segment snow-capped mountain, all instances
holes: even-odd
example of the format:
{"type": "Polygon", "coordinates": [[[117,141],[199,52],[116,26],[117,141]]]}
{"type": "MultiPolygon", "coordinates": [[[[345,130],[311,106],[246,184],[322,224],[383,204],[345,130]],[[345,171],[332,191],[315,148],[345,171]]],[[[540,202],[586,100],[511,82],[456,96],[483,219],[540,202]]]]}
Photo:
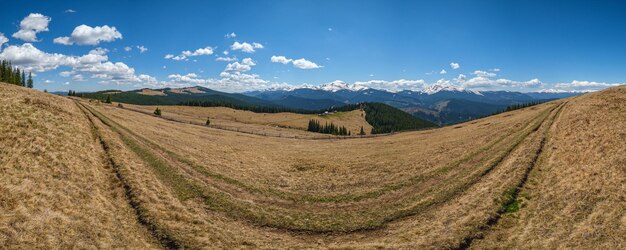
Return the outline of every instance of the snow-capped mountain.
{"type": "Polygon", "coordinates": [[[447,124],[461,122],[478,117],[485,116],[504,109],[509,105],[568,97],[579,93],[551,93],[552,91],[529,93],[524,93],[509,91],[478,91],[467,89],[447,83],[435,83],[418,90],[406,90],[395,92],[367,87],[362,84],[349,84],[342,81],[335,81],[318,86],[304,85],[297,88],[284,88],[250,92],[245,94],[272,102],[283,106],[304,109],[317,109],[329,106],[334,106],[364,102],[378,102],[387,104],[403,110],[421,118],[440,124],[447,124]]]}

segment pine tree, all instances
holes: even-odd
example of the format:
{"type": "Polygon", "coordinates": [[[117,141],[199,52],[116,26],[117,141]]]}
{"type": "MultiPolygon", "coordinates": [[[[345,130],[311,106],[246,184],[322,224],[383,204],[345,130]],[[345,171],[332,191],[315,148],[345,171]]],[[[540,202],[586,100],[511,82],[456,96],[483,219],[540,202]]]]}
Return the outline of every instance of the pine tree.
{"type": "Polygon", "coordinates": [[[359,135],[365,135],[365,134],[363,126],[361,126],[360,130],[359,135]]]}
{"type": "Polygon", "coordinates": [[[33,88],[33,85],[32,74],[33,73],[29,72],[27,83],[27,87],[29,88],[33,88]]]}
{"type": "Polygon", "coordinates": [[[105,103],[112,103],[111,99],[111,95],[107,95],[107,97],[105,101],[105,103]]]}
{"type": "Polygon", "coordinates": [[[26,78],[25,71],[22,71],[21,78],[21,85],[25,87],[27,86],[26,82],[26,78]]]}
{"type": "Polygon", "coordinates": [[[15,76],[14,81],[13,83],[19,86],[23,86],[22,83],[21,75],[22,75],[19,68],[16,68],[15,72],[15,76]]]}

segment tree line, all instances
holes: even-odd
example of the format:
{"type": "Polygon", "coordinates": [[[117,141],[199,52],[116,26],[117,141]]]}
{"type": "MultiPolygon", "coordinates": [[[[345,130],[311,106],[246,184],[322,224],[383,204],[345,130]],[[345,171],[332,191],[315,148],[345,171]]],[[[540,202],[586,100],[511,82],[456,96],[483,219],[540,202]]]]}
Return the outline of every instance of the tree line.
{"type": "Polygon", "coordinates": [[[361,108],[359,104],[353,104],[345,105],[337,107],[330,107],[325,109],[315,110],[296,109],[280,106],[264,106],[244,104],[240,104],[234,103],[230,101],[207,101],[193,100],[191,101],[180,102],[179,105],[186,106],[214,107],[225,107],[240,110],[250,111],[256,113],[278,113],[287,112],[301,114],[318,114],[323,113],[327,111],[329,112],[350,111],[361,108]]]}
{"type": "Polygon", "coordinates": [[[32,72],[31,74],[30,71],[27,78],[25,71],[21,71],[18,67],[14,67],[10,61],[6,60],[2,60],[0,63],[0,78],[2,82],[30,88],[33,88],[32,72]]]}
{"type": "Polygon", "coordinates": [[[347,130],[348,129],[344,126],[338,126],[332,123],[327,123],[327,122],[323,125],[321,125],[319,121],[312,118],[309,122],[308,126],[307,131],[314,132],[329,134],[346,136],[347,135],[351,135],[351,132],[347,130]]]}
{"type": "Polygon", "coordinates": [[[507,107],[504,111],[504,112],[511,111],[528,107],[536,105],[543,103],[544,102],[538,101],[533,101],[535,102],[531,102],[519,104],[514,104],[507,107]]]}

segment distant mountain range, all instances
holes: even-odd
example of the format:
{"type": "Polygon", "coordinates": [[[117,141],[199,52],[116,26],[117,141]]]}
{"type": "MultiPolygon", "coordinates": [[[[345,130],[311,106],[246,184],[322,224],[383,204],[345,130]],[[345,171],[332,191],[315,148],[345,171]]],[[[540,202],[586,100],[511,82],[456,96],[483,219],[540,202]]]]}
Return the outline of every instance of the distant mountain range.
{"type": "Polygon", "coordinates": [[[249,96],[273,102],[279,105],[304,109],[318,109],[324,106],[333,105],[352,104],[362,102],[378,102],[387,104],[419,117],[440,125],[453,124],[492,114],[505,109],[509,105],[541,101],[547,101],[582,94],[577,92],[558,92],[554,91],[525,93],[506,91],[480,91],[470,90],[451,85],[441,84],[433,84],[421,90],[406,90],[394,92],[369,88],[355,84],[348,84],[338,81],[319,86],[285,89],[271,89],[260,91],[254,91],[243,93],[249,96]]]}
{"type": "Polygon", "coordinates": [[[464,89],[456,86],[441,84],[434,84],[420,90],[406,90],[395,92],[370,88],[355,84],[347,84],[340,81],[336,81],[328,84],[298,88],[280,89],[272,89],[240,93],[226,93],[198,86],[185,88],[143,89],[129,91],[109,90],[80,94],[88,98],[101,99],[111,96],[113,101],[136,104],[165,105],[175,105],[191,101],[206,101],[245,106],[279,107],[297,110],[317,110],[365,102],[372,102],[383,103],[400,109],[419,118],[441,125],[453,124],[489,115],[504,110],[509,105],[541,101],[547,101],[577,95],[582,93],[553,91],[525,93],[505,91],[479,91],[464,89]]]}

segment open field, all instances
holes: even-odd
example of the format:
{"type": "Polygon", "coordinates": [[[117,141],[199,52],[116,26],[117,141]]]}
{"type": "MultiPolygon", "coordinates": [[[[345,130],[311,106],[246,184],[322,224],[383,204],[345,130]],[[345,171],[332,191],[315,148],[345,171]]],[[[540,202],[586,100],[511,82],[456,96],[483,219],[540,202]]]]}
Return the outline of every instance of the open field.
{"type": "MultiPolygon", "coordinates": [[[[577,97],[559,100],[443,128],[401,133],[383,137],[346,140],[305,140],[254,135],[170,121],[112,105],[54,96],[0,83],[3,115],[0,119],[2,139],[0,198],[0,246],[76,246],[80,248],[128,246],[136,248],[156,247],[177,248],[433,248],[623,248],[626,243],[626,156],[626,87],[619,87],[577,97]]],[[[163,115],[186,121],[205,121],[208,115],[213,122],[240,126],[283,126],[297,128],[308,123],[309,116],[290,114],[259,114],[231,109],[163,106],[163,115]]],[[[364,122],[359,110],[328,118],[352,129],[364,122]]],[[[129,108],[152,112],[156,107],[124,105],[129,108]]],[[[275,127],[276,131],[287,133],[301,130],[275,127]]]]}
{"type": "Polygon", "coordinates": [[[313,114],[279,113],[259,113],[222,107],[200,107],[178,106],[159,106],[142,105],[122,104],[127,108],[151,113],[158,107],[163,111],[163,117],[189,122],[204,123],[210,117],[211,123],[217,126],[230,128],[251,129],[258,131],[268,130],[273,132],[278,131],[291,135],[320,135],[316,133],[301,132],[306,130],[310,119],[317,119],[321,124],[328,123],[333,123],[339,126],[345,126],[354,135],[358,134],[362,126],[366,134],[370,134],[372,127],[365,119],[365,113],[361,110],[357,110],[346,112],[338,112],[328,115],[321,116],[313,114]],[[276,131],[276,127],[282,128],[276,131]]]}

